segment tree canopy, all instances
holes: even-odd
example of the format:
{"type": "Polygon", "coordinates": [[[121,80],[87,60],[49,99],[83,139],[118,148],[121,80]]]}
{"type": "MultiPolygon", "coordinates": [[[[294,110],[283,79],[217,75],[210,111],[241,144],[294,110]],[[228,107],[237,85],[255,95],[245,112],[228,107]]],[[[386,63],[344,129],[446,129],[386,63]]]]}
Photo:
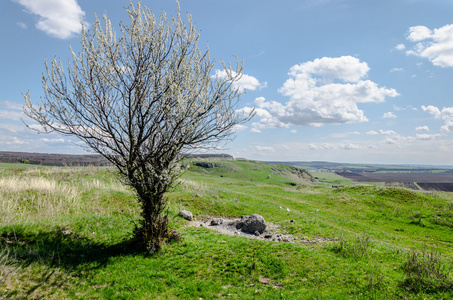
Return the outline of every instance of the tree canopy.
{"type": "Polygon", "coordinates": [[[198,48],[199,36],[188,13],[186,23],[181,16],[179,6],[176,16],[169,21],[164,11],[158,18],[139,2],[136,6],[132,2],[127,9],[128,23],[120,23],[118,36],[106,15],[101,23],[97,16],[89,31],[83,24],[80,53],[75,53],[71,47],[72,61],[65,68],[60,59],[54,58],[51,63],[45,62],[46,71],[42,77],[44,95],[39,104],[32,104],[29,92],[25,96],[25,113],[41,125],[40,132],[54,132],[78,137],[91,150],[102,155],[114,165],[126,183],[134,189],[142,206],[140,226],[136,228],[135,235],[150,248],[158,248],[168,232],[166,216],[162,216],[166,203],[164,194],[180,174],[179,163],[184,155],[197,148],[212,147],[232,138],[235,126],[249,120],[251,115],[238,114],[236,110],[241,92],[233,84],[241,78],[243,64],[238,64],[234,71],[229,64],[221,63],[229,78],[216,77],[212,73],[216,64],[210,57],[208,49],[202,51],[198,48]]]}

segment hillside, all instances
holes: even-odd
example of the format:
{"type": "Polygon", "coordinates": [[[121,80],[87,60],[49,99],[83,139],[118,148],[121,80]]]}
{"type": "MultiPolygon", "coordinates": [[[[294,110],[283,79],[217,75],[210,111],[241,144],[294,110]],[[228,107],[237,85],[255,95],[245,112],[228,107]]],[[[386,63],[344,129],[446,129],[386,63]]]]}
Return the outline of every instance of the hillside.
{"type": "Polygon", "coordinates": [[[105,168],[87,167],[51,167],[20,164],[0,164],[0,298],[25,299],[252,299],[449,299],[453,297],[453,214],[453,198],[451,193],[425,193],[392,187],[364,186],[345,180],[342,188],[331,188],[332,172],[313,180],[312,174],[294,167],[241,160],[195,158],[184,162],[188,169],[167,196],[170,225],[181,233],[181,241],[165,245],[160,252],[151,256],[139,253],[128,243],[140,210],[132,192],[118,182],[116,177],[105,168]],[[202,222],[213,217],[232,219],[255,213],[260,214],[275,231],[273,238],[250,239],[239,235],[226,235],[210,229],[210,225],[202,222]],[[177,215],[182,209],[191,211],[199,225],[195,227],[177,215]]]}
{"type": "MultiPolygon", "coordinates": [[[[109,166],[112,164],[100,155],[96,154],[72,155],[68,154],[37,153],[23,152],[14,152],[0,151],[0,163],[18,163],[48,166],[87,166],[91,165],[96,166],[109,166]]],[[[189,154],[188,158],[233,159],[232,155],[224,154],[189,154]]]]}

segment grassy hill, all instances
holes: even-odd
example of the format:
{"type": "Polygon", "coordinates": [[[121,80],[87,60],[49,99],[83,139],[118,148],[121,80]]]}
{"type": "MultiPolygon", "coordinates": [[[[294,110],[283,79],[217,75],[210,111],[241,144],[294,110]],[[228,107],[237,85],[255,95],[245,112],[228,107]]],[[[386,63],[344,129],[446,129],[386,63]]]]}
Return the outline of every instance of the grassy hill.
{"type": "Polygon", "coordinates": [[[139,209],[132,192],[120,184],[106,167],[52,167],[6,164],[0,164],[0,298],[61,299],[342,299],[446,299],[453,297],[453,202],[451,193],[422,193],[404,189],[349,185],[345,180],[343,188],[331,189],[332,178],[313,178],[305,171],[292,167],[247,161],[196,159],[184,162],[189,168],[168,196],[171,226],[180,230],[182,241],[165,245],[161,252],[151,256],[137,253],[125,243],[138,217],[139,209]],[[187,227],[188,222],[176,215],[183,209],[192,210],[197,220],[212,216],[235,217],[257,213],[277,226],[281,233],[293,235],[285,242],[271,242],[221,234],[204,227],[187,227]]]}

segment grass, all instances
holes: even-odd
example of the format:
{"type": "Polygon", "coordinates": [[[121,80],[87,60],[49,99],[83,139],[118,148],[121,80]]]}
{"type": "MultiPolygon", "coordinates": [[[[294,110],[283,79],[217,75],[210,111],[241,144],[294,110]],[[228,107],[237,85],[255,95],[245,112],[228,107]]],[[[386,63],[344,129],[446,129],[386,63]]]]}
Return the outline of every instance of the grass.
{"type": "Polygon", "coordinates": [[[453,201],[450,193],[426,194],[403,189],[374,186],[355,186],[347,181],[337,181],[345,187],[334,189],[330,187],[337,178],[327,178],[319,184],[310,183],[308,175],[287,166],[271,165],[247,161],[223,161],[223,166],[206,169],[192,165],[168,195],[171,227],[178,228],[182,236],[182,242],[168,244],[157,254],[149,256],[137,252],[126,242],[140,213],[132,192],[120,184],[107,168],[51,167],[16,168],[10,165],[0,165],[0,298],[62,299],[355,299],[447,299],[452,297],[453,252],[452,247],[453,201]],[[288,243],[269,242],[219,234],[206,228],[186,227],[187,222],[176,215],[182,209],[188,209],[199,219],[209,216],[239,216],[245,214],[259,213],[268,221],[277,224],[281,232],[294,235],[288,243]]]}

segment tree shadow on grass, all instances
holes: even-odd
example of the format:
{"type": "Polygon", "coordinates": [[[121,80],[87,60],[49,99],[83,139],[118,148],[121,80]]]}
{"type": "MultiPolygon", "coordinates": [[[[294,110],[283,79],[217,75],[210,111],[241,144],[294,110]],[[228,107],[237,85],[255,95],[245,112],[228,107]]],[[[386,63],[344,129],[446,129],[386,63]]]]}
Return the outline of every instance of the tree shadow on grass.
{"type": "Polygon", "coordinates": [[[6,226],[0,229],[0,297],[24,299],[29,297],[36,298],[44,298],[48,295],[63,288],[68,288],[67,281],[76,278],[75,282],[84,281],[99,268],[108,264],[111,258],[120,256],[139,255],[147,256],[138,243],[131,240],[115,244],[103,244],[60,228],[51,228],[39,231],[30,229],[25,226],[21,227],[6,226]],[[7,285],[11,281],[14,285],[7,285]]]}
{"type": "Polygon", "coordinates": [[[135,240],[126,240],[116,244],[110,245],[96,242],[86,237],[80,236],[75,233],[70,232],[61,228],[55,228],[47,230],[41,230],[39,233],[31,232],[24,227],[17,227],[12,230],[4,228],[0,230],[0,253],[8,259],[17,261],[22,267],[26,267],[33,263],[45,264],[49,267],[54,267],[63,268],[69,271],[80,272],[98,268],[106,264],[112,257],[132,255],[147,255],[135,240]]]}

